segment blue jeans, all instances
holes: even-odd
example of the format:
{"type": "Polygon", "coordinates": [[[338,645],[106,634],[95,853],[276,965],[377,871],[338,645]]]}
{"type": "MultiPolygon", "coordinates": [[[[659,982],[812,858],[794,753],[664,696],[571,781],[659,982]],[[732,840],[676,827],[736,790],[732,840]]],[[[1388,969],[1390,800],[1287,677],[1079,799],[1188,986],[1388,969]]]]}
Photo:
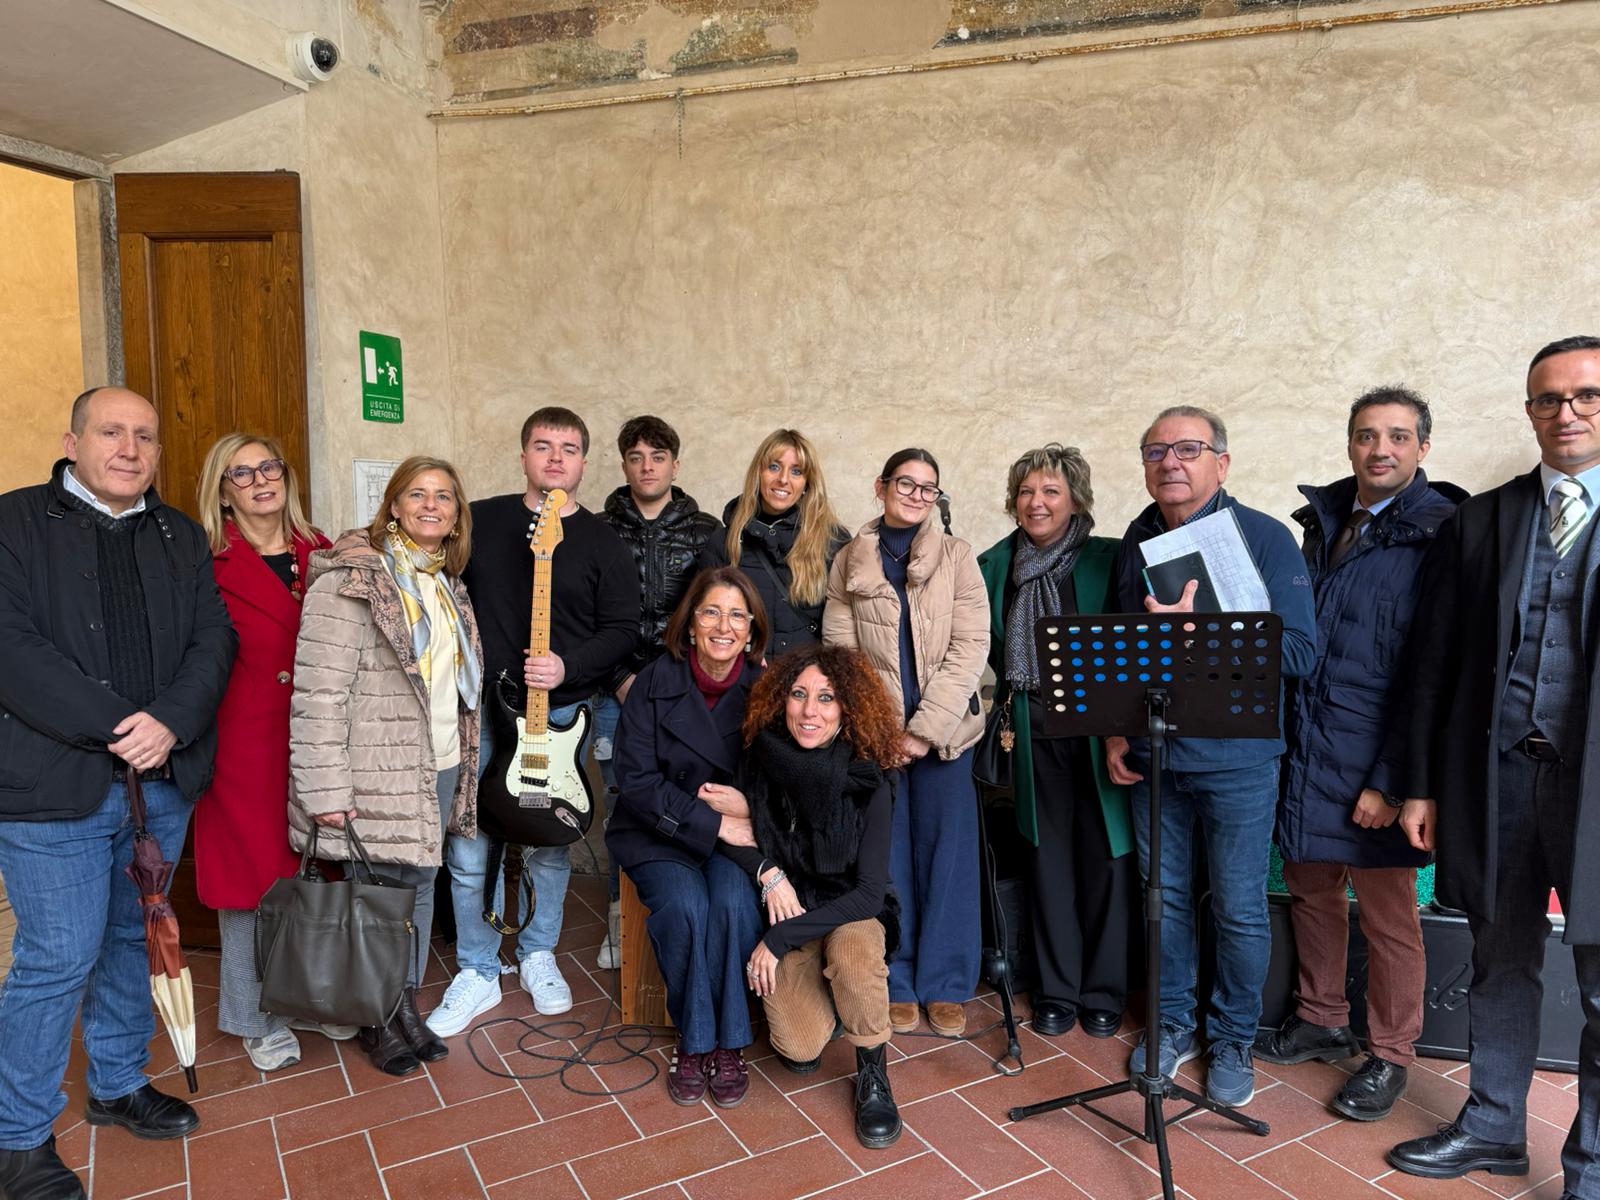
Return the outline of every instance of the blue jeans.
{"type": "MultiPolygon", "coordinates": [[[[38,821],[0,821],[0,870],[17,920],[13,964],[0,989],[0,1149],[30,1149],[44,1143],[67,1100],[61,1089],[80,1001],[82,1032],[88,1059],[88,1091],[95,1099],[114,1100],[144,1087],[149,1044],[156,1032],[142,913],[138,893],[122,869],[133,858],[133,833],[125,785],[117,781],[94,812],[79,818],[38,821]]],[[[193,807],[170,780],[143,784],[149,829],[168,858],[178,857],[193,807]]]]}
{"type": "MultiPolygon", "coordinates": [[[[1196,927],[1195,841],[1197,827],[1205,848],[1216,933],[1216,973],[1205,1031],[1210,1040],[1254,1043],[1271,949],[1266,886],[1270,843],[1278,794],[1278,759],[1248,767],[1207,772],[1163,772],[1161,793],[1163,917],[1160,972],[1161,1020],[1188,1034],[1196,1029],[1198,943],[1196,927]]],[[[1140,870],[1147,879],[1149,868],[1148,781],[1134,785],[1131,799],[1140,870]]]]}
{"type": "Polygon", "coordinates": [[[889,966],[890,1002],[965,1002],[976,992],[981,938],[977,799],[969,750],[951,761],[942,761],[934,751],[915,761],[897,776],[892,820],[890,876],[900,905],[900,940],[889,966]]]}
{"type": "MultiPolygon", "coordinates": [[[[614,810],[618,794],[614,771],[614,741],[620,718],[621,706],[614,695],[597,695],[594,702],[593,751],[604,785],[604,817],[608,826],[614,810]]],[[[614,902],[620,898],[618,865],[612,860],[609,869],[609,897],[614,902]]]]}
{"type": "Polygon", "coordinates": [[[706,1053],[716,1048],[741,1049],[753,1041],[744,968],[761,935],[762,915],[750,875],[714,851],[699,868],[666,859],[631,866],[629,874],[650,914],[646,925],[666,986],[668,1010],[686,1053],[706,1053]]]}
{"type": "MultiPolygon", "coordinates": [[[[480,832],[474,839],[450,835],[446,844],[446,860],[449,868],[457,934],[456,951],[458,969],[472,969],[485,976],[498,977],[502,936],[482,919],[484,882],[489,852],[489,836],[480,832]]],[[[560,937],[564,914],[564,903],[571,872],[569,846],[524,848],[520,913],[534,904],[534,916],[518,936],[514,955],[518,963],[536,951],[553,951],[560,937]]],[[[486,711],[481,722],[479,778],[483,778],[494,751],[490,716],[486,711]]],[[[563,724],[572,718],[578,706],[574,704],[549,710],[549,719],[563,724]]],[[[495,900],[497,910],[502,911],[503,883],[496,881],[495,900]]]]}

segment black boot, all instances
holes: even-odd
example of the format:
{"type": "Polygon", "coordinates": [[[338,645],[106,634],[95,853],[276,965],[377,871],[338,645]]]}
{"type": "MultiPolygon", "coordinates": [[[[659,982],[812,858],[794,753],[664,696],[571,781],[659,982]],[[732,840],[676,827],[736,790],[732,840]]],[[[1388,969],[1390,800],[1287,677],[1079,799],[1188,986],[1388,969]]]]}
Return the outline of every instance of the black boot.
{"type": "Polygon", "coordinates": [[[382,1072],[396,1076],[404,1076],[419,1069],[422,1064],[403,1036],[397,1018],[382,1026],[361,1027],[356,1040],[368,1054],[373,1065],[382,1072]]]}
{"type": "Polygon", "coordinates": [[[0,1150],[0,1195],[29,1200],[83,1200],[85,1193],[77,1176],[65,1167],[55,1149],[55,1139],[52,1134],[42,1145],[29,1150],[0,1150]]]}
{"type": "Polygon", "coordinates": [[[856,1133],[859,1141],[868,1148],[882,1148],[893,1144],[901,1134],[902,1124],[887,1075],[884,1044],[870,1049],[857,1047],[856,1110],[856,1133]]]}
{"type": "Polygon", "coordinates": [[[447,1045],[429,1029],[417,1011],[415,1002],[416,988],[409,984],[404,990],[400,1006],[395,1018],[404,1039],[419,1060],[423,1062],[432,1062],[446,1057],[448,1053],[447,1045]]]}

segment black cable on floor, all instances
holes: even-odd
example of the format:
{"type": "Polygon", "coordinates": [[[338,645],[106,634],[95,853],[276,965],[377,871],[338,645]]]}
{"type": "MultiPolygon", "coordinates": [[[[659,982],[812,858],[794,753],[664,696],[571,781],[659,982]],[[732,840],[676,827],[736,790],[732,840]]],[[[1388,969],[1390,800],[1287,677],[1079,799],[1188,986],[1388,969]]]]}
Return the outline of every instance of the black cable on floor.
{"type": "Polygon", "coordinates": [[[609,1000],[598,1029],[592,1032],[584,1022],[576,1019],[540,1021],[519,1017],[507,1017],[481,1022],[468,1032],[467,1047],[475,1063],[487,1073],[499,1078],[521,1081],[557,1078],[565,1089],[579,1095],[594,1097],[615,1097],[638,1090],[652,1083],[660,1074],[660,1062],[649,1053],[655,1040],[672,1040],[672,1035],[659,1033],[646,1025],[622,1025],[607,1031],[610,1017],[617,1009],[615,1000],[609,1000]],[[554,1064],[548,1071],[520,1072],[497,1068],[486,1063],[473,1039],[489,1030],[512,1024],[525,1028],[516,1044],[516,1051],[533,1059],[554,1064]],[[625,1087],[592,1089],[579,1085],[567,1077],[573,1068],[613,1066],[633,1060],[644,1061],[650,1072],[639,1082],[625,1087]],[[529,1047],[529,1040],[581,1042],[569,1055],[529,1047]],[[614,1043],[622,1052],[615,1057],[593,1058],[594,1050],[607,1043],[614,1043]]]}

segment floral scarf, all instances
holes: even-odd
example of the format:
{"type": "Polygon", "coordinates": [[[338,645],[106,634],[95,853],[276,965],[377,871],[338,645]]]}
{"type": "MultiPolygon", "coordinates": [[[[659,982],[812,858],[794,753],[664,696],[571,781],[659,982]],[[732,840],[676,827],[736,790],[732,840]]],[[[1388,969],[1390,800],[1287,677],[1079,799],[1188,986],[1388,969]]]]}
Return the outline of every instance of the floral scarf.
{"type": "Polygon", "coordinates": [[[458,611],[453,593],[447,582],[440,578],[445,561],[444,551],[429,552],[418,546],[401,530],[386,537],[383,551],[388,567],[398,586],[404,614],[410,631],[413,650],[422,679],[431,692],[432,685],[431,638],[430,624],[420,589],[419,572],[434,576],[440,610],[454,633],[457,647],[455,677],[458,691],[467,709],[476,708],[481,689],[481,668],[469,642],[467,631],[458,611]]]}

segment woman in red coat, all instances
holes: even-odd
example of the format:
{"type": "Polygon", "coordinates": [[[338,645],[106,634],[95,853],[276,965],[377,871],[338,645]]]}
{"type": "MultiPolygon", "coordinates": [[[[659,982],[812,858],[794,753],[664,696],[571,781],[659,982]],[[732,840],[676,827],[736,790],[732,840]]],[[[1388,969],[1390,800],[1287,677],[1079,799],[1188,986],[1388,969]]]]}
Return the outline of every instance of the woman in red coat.
{"type": "MultiPolygon", "coordinates": [[[[199,899],[217,910],[222,944],[218,1027],[241,1038],[253,1064],[268,1072],[298,1062],[301,1048],[287,1019],[259,1012],[260,981],[253,960],[256,906],[275,879],[295,874],[299,863],[287,837],[289,711],[294,657],[308,555],[331,544],[304,516],[296,476],[276,439],[234,432],[219,439],[206,455],[198,487],[199,510],[213,550],[215,576],[239,638],[239,649],[217,718],[218,744],[212,783],[197,805],[194,817],[194,846],[199,899]]],[[[328,1036],[354,1036],[353,1028],[323,1027],[328,1036]]]]}

